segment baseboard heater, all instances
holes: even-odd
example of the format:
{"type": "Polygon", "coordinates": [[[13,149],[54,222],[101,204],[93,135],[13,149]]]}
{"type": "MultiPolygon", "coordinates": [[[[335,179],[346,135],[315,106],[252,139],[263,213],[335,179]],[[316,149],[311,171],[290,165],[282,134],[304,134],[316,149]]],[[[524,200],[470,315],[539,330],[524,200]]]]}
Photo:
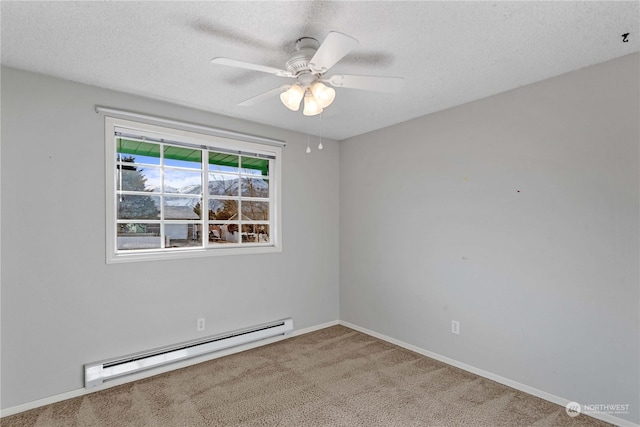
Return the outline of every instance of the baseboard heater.
{"type": "Polygon", "coordinates": [[[280,320],[192,341],[112,359],[85,364],[85,388],[91,388],[101,385],[106,381],[132,374],[145,370],[234,347],[272,337],[290,334],[293,330],[293,322],[291,318],[280,320]]]}

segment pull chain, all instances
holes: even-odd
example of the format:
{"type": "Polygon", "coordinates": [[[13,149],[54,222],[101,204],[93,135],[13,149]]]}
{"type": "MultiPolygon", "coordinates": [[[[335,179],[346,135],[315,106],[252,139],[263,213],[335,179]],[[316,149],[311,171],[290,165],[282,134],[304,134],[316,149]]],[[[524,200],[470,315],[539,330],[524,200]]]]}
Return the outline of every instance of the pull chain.
{"type": "Polygon", "coordinates": [[[322,113],[320,113],[320,141],[318,147],[319,150],[321,150],[323,149],[322,138],[322,113]]]}

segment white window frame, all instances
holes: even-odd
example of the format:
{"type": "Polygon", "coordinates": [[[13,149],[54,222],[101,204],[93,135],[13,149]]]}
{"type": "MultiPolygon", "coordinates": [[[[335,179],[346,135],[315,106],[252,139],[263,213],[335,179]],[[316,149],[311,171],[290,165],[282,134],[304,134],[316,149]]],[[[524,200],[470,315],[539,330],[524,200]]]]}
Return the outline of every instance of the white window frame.
{"type": "MultiPolygon", "coordinates": [[[[108,264],[115,263],[215,256],[275,253],[282,251],[281,197],[281,173],[282,151],[281,147],[239,140],[203,133],[138,122],[116,117],[105,116],[106,228],[106,260],[108,264]],[[231,150],[239,153],[248,152],[273,157],[269,170],[269,227],[269,243],[245,243],[217,245],[210,245],[205,237],[203,237],[203,247],[121,250],[117,250],[117,213],[116,138],[116,131],[123,128],[143,134],[160,135],[164,140],[199,146],[203,149],[220,149],[231,150]]],[[[207,198],[203,190],[202,213],[201,217],[202,230],[208,230],[207,198]]],[[[203,181],[206,170],[203,169],[203,181]]]]}

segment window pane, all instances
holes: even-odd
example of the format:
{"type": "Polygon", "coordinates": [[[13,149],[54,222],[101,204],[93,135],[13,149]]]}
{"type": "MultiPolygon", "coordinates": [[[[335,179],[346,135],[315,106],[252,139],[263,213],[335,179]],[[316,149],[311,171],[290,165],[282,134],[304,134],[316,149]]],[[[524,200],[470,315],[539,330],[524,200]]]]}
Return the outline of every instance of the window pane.
{"type": "Polygon", "coordinates": [[[164,198],[164,220],[196,220],[201,218],[201,198],[195,197],[186,197],[173,196],[164,198]]]}
{"type": "Polygon", "coordinates": [[[187,223],[169,223],[164,225],[165,239],[165,247],[195,247],[202,246],[202,241],[201,224],[187,223]]]}
{"type": "Polygon", "coordinates": [[[122,250],[147,249],[156,249],[161,247],[160,224],[134,223],[129,223],[125,224],[117,224],[117,249],[122,250]]]}
{"type": "Polygon", "coordinates": [[[125,162],[141,164],[160,165],[160,146],[157,144],[119,138],[118,137],[116,150],[118,154],[117,159],[125,162]]]}
{"type": "Polygon", "coordinates": [[[269,176],[269,160],[265,159],[249,157],[243,157],[241,158],[242,174],[251,175],[256,175],[269,176]]]}
{"type": "Polygon", "coordinates": [[[242,241],[249,243],[269,243],[269,226],[265,224],[242,224],[242,241]]]}
{"type": "Polygon", "coordinates": [[[202,177],[200,172],[170,169],[171,168],[165,168],[164,181],[164,189],[165,193],[197,194],[201,194],[202,187],[201,186],[202,177]]]}
{"type": "Polygon", "coordinates": [[[202,151],[198,149],[170,146],[166,145],[164,149],[165,162],[165,166],[174,166],[195,169],[201,169],[202,161],[202,151]]]}
{"type": "Polygon", "coordinates": [[[238,200],[227,200],[209,199],[209,219],[212,220],[216,219],[219,220],[238,220],[238,200]]]}
{"type": "Polygon", "coordinates": [[[256,202],[246,201],[242,200],[242,212],[243,220],[251,221],[268,220],[269,218],[269,202],[256,202]]]}
{"type": "Polygon", "coordinates": [[[209,173],[209,181],[208,186],[210,195],[215,195],[238,196],[238,182],[239,178],[233,175],[219,174],[209,173]]]}
{"type": "Polygon", "coordinates": [[[240,234],[238,231],[238,225],[234,223],[217,223],[215,224],[210,224],[209,227],[209,236],[208,236],[210,244],[219,244],[238,243],[239,241],[240,234]]]}
{"type": "Polygon", "coordinates": [[[256,178],[242,178],[242,197],[252,197],[269,198],[269,183],[268,179],[256,178]]]}
{"type": "Polygon", "coordinates": [[[234,173],[238,173],[239,169],[239,156],[231,154],[225,153],[209,152],[208,161],[210,171],[227,172],[234,173]]]}
{"type": "Polygon", "coordinates": [[[160,196],[128,195],[120,194],[122,195],[117,196],[118,214],[118,219],[160,219],[160,211],[158,207],[160,204],[160,196]]]}
{"type": "Polygon", "coordinates": [[[160,191],[160,168],[149,166],[142,168],[132,165],[125,164],[117,166],[116,184],[117,190],[134,191],[141,191],[156,192],[160,191]]]}

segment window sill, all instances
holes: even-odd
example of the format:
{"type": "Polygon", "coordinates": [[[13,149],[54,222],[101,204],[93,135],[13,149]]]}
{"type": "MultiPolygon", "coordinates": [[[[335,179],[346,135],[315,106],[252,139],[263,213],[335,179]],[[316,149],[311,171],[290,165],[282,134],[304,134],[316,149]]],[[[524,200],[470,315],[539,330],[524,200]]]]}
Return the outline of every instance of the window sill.
{"type": "Polygon", "coordinates": [[[112,264],[145,261],[154,261],[175,259],[196,258],[236,255],[245,255],[275,253],[281,253],[283,249],[279,246],[268,246],[257,246],[221,248],[208,249],[204,248],[192,249],[183,249],[172,251],[139,251],[128,253],[107,254],[106,264],[112,264]]]}

